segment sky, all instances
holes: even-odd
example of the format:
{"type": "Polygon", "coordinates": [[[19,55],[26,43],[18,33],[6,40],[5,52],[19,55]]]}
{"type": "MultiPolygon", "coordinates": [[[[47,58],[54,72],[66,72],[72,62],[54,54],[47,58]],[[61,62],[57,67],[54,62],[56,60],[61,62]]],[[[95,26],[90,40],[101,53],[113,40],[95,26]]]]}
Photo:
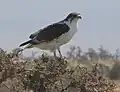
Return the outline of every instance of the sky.
{"type": "Polygon", "coordinates": [[[120,41],[119,43],[120,35],[120,0],[0,0],[0,47],[6,50],[10,50],[15,48],[19,46],[20,44],[21,43],[29,39],[29,35],[42,28],[52,23],[57,22],[64,18],[71,12],[79,12],[83,18],[83,19],[78,22],[78,31],[73,38],[69,43],[61,47],[62,52],[65,53],[70,46],[73,45],[80,46],[84,52],[85,51],[90,47],[96,49],[101,45],[102,45],[110,51],[113,52],[116,48],[120,48],[120,41]]]}

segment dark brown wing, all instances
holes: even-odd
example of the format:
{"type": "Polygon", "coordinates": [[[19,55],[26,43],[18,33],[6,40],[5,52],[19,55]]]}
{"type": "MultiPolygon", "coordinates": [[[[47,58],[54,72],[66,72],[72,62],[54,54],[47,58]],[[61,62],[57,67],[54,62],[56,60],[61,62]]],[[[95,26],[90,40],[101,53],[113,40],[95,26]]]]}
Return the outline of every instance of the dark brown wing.
{"type": "Polygon", "coordinates": [[[50,25],[47,27],[41,30],[36,36],[36,40],[41,41],[39,42],[44,41],[50,41],[54,39],[56,39],[62,35],[63,34],[69,31],[69,29],[70,29],[68,25],[64,23],[65,24],[61,24],[55,23],[57,24],[50,25]]]}
{"type": "Polygon", "coordinates": [[[70,29],[68,25],[64,24],[60,24],[56,23],[57,24],[50,25],[44,28],[39,30],[39,31],[32,34],[31,34],[29,38],[31,38],[31,39],[21,44],[20,46],[23,46],[29,44],[29,43],[35,45],[40,44],[42,42],[47,42],[52,40],[55,39],[59,38],[62,34],[64,34],[70,30],[68,29],[70,29]]]}

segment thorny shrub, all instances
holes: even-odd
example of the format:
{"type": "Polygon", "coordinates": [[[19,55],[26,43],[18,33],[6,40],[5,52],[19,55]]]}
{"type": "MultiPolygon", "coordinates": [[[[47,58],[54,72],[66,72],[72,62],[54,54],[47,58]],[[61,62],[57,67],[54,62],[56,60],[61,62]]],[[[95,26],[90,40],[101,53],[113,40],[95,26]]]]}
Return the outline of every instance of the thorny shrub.
{"type": "Polygon", "coordinates": [[[14,57],[12,53],[7,54],[6,52],[2,51],[0,53],[0,85],[4,84],[5,85],[8,87],[11,92],[27,92],[27,90],[33,90],[33,92],[74,92],[113,92],[116,86],[114,82],[111,81],[104,78],[98,74],[97,69],[97,65],[93,66],[93,67],[92,71],[87,70],[87,68],[78,66],[74,68],[69,69],[65,68],[67,67],[67,61],[63,59],[54,59],[53,57],[45,56],[38,59],[40,60],[29,61],[14,63],[13,64],[13,59],[14,57]],[[75,89],[74,90],[74,91],[71,90],[75,89]],[[8,83],[9,82],[11,83],[8,83]]]}
{"type": "Polygon", "coordinates": [[[120,69],[120,62],[118,61],[116,61],[116,62],[113,66],[109,74],[109,78],[111,79],[118,80],[120,79],[120,71],[119,73],[120,69]]]}

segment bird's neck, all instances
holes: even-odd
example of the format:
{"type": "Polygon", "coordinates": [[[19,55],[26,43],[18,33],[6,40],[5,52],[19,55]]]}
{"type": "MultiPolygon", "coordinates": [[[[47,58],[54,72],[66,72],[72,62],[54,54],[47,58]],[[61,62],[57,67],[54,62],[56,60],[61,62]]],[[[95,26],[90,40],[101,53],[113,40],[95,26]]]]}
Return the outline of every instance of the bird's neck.
{"type": "Polygon", "coordinates": [[[76,33],[78,28],[77,27],[77,22],[73,22],[69,23],[71,22],[66,22],[66,24],[70,27],[69,34],[70,37],[74,37],[72,36],[76,33]]]}
{"type": "Polygon", "coordinates": [[[78,24],[77,21],[71,21],[73,22],[66,21],[66,24],[70,27],[78,28],[77,27],[78,24]]]}

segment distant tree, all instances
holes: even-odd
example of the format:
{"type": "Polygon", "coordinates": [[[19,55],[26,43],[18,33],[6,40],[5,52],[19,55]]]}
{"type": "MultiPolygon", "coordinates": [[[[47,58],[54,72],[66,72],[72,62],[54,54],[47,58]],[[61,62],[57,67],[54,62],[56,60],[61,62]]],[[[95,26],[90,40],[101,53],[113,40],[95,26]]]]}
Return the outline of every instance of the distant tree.
{"type": "Polygon", "coordinates": [[[67,53],[67,58],[71,59],[75,59],[75,53],[76,47],[75,46],[71,46],[69,49],[69,51],[67,53]]]}
{"type": "Polygon", "coordinates": [[[97,55],[96,51],[92,48],[89,48],[88,50],[88,54],[90,58],[90,60],[96,60],[97,59],[97,55]]]}
{"type": "Polygon", "coordinates": [[[101,60],[104,60],[109,59],[110,55],[110,54],[106,49],[105,50],[101,44],[100,48],[98,48],[99,52],[99,56],[101,60]]]}
{"type": "Polygon", "coordinates": [[[76,54],[75,58],[78,60],[81,60],[81,55],[82,51],[80,47],[78,47],[80,46],[76,47],[76,54]]]}
{"type": "Polygon", "coordinates": [[[120,54],[120,50],[118,49],[116,49],[115,55],[115,59],[118,60],[119,60],[120,54]]]}
{"type": "Polygon", "coordinates": [[[120,50],[118,49],[117,48],[115,54],[110,53],[110,52],[101,45],[100,46],[98,49],[98,52],[92,48],[88,48],[88,51],[87,52],[83,52],[81,48],[79,46],[75,47],[77,46],[71,46],[67,52],[67,57],[68,59],[81,60],[119,60],[120,56],[120,50]]]}
{"type": "Polygon", "coordinates": [[[88,62],[88,54],[87,53],[83,53],[85,54],[81,55],[81,60],[87,60],[88,62]]]}
{"type": "Polygon", "coordinates": [[[111,53],[110,52],[109,59],[110,60],[115,60],[115,56],[111,53]]]}

